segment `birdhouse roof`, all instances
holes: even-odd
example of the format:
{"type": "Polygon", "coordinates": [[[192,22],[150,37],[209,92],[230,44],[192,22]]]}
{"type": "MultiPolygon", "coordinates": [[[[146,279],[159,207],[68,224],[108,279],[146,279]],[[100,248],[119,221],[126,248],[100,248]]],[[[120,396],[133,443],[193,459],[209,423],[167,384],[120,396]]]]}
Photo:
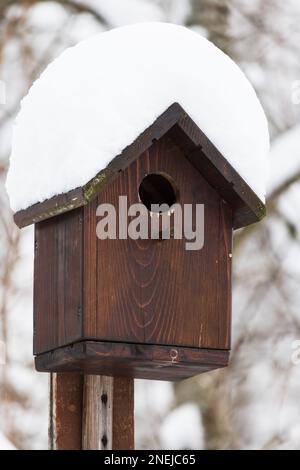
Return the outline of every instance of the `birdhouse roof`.
{"type": "Polygon", "coordinates": [[[148,128],[130,145],[126,148],[108,164],[106,168],[97,173],[87,184],[51,198],[41,203],[37,203],[26,209],[16,212],[14,217],[18,227],[23,227],[74,209],[87,204],[110,182],[124,169],[135,160],[157,140],[167,134],[182,150],[188,159],[216,190],[229,204],[233,210],[233,228],[239,228],[260,220],[265,214],[265,207],[262,201],[218,150],[178,103],[174,103],[148,128]]]}
{"type": "MultiPolygon", "coordinates": [[[[210,143],[263,204],[265,193],[265,173],[266,159],[269,148],[269,136],[266,118],[253,88],[238,66],[227,56],[206,39],[184,27],[161,23],[142,23],[112,30],[95,36],[62,53],[41,75],[22,102],[20,111],[14,127],[13,142],[7,181],[7,188],[12,209],[17,213],[16,218],[22,225],[21,216],[53,205],[53,201],[61,201],[54,214],[80,204],[80,196],[71,205],[62,203],[74,194],[84,193],[84,201],[88,200],[91,189],[109,180],[108,174],[117,161],[123,168],[129,161],[127,152],[133,152],[136,159],[140,154],[137,144],[143,136],[154,133],[158,122],[174,120],[176,115],[180,123],[185,112],[210,143]],[[181,108],[173,103],[180,103],[181,108]]],[[[41,220],[28,217],[26,224],[41,220]]],[[[202,173],[205,158],[200,158],[202,173]]]]}

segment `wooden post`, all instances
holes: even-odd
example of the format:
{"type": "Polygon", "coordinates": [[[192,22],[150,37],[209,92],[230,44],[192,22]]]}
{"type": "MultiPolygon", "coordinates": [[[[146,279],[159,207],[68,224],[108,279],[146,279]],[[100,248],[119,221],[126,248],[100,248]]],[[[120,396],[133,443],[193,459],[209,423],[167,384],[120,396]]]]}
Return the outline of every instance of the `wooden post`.
{"type": "Polygon", "coordinates": [[[133,379],[111,377],[70,373],[61,373],[59,374],[51,374],[50,385],[50,409],[49,432],[49,446],[51,450],[134,450],[134,383],[133,379]]]}
{"type": "Polygon", "coordinates": [[[81,426],[83,403],[83,375],[74,373],[60,373],[56,374],[50,374],[50,403],[49,426],[49,448],[52,450],[81,450],[82,432],[81,426]]]}
{"type": "Polygon", "coordinates": [[[112,411],[113,407],[113,378],[111,377],[91,375],[86,375],[84,381],[83,431],[82,446],[84,450],[111,450],[113,442],[112,429],[112,425],[113,415],[112,411]]]}
{"type": "Polygon", "coordinates": [[[134,448],[134,380],[126,378],[114,377],[113,398],[113,450],[133,450],[134,448]]]}

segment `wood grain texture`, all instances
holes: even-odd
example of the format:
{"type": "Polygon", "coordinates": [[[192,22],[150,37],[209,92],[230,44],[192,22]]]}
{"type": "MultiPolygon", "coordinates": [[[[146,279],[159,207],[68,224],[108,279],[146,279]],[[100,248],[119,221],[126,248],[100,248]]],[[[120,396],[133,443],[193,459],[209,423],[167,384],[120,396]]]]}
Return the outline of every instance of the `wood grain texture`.
{"type": "Polygon", "coordinates": [[[84,390],[82,430],[82,450],[134,450],[134,383],[133,379],[121,377],[113,377],[93,375],[84,375],[84,390]]]}
{"type": "Polygon", "coordinates": [[[105,376],[76,374],[78,373],[54,373],[50,375],[49,434],[49,450],[134,450],[134,383],[132,379],[118,377],[114,378],[105,376]]]}
{"type": "Polygon", "coordinates": [[[82,338],[82,311],[83,301],[82,297],[83,255],[82,250],[83,246],[82,227],[82,207],[66,214],[41,222],[35,226],[35,253],[34,276],[34,354],[53,349],[59,345],[66,344],[82,338]]]}
{"type": "Polygon", "coordinates": [[[185,157],[182,151],[168,136],[164,136],[127,168],[88,205],[70,212],[36,224],[34,301],[35,333],[35,355],[78,341],[87,340],[110,341],[219,349],[230,349],[231,287],[232,217],[231,208],[185,157]],[[111,203],[118,207],[119,195],[128,195],[128,205],[139,202],[138,193],[139,185],[145,175],[152,172],[161,172],[168,175],[176,184],[179,204],[205,204],[205,228],[204,247],[197,251],[186,251],[185,246],[186,240],[121,240],[98,240],[96,236],[96,210],[98,203],[111,203]]]}
{"type": "Polygon", "coordinates": [[[181,145],[188,147],[188,153],[190,157],[200,169],[203,175],[220,193],[225,200],[231,205],[233,212],[234,227],[238,228],[260,220],[265,216],[265,206],[243,179],[193,121],[178,103],[173,103],[164,113],[131,144],[123,150],[121,154],[115,157],[105,169],[101,171],[85,185],[32,206],[15,214],[14,219],[17,225],[21,227],[44,220],[88,203],[116,177],[120,169],[124,169],[151,146],[153,139],[157,140],[171,130],[176,141],[181,145]]]}
{"type": "Polygon", "coordinates": [[[178,345],[192,347],[230,349],[231,285],[232,219],[231,208],[185,158],[181,150],[166,136],[155,143],[134,162],[92,202],[84,208],[85,232],[84,255],[87,260],[84,278],[85,305],[84,328],[84,338],[125,342],[178,345]],[[185,246],[186,240],[95,240],[96,220],[96,207],[102,203],[110,203],[117,207],[119,195],[127,195],[129,205],[139,202],[138,189],[140,183],[146,174],[160,171],[169,175],[176,183],[179,194],[179,204],[205,204],[205,229],[203,249],[196,251],[186,251],[185,246]]]}
{"type": "Polygon", "coordinates": [[[35,359],[35,364],[38,371],[48,372],[52,371],[63,372],[73,371],[82,372],[86,374],[94,374],[120,377],[139,378],[157,380],[179,381],[204,372],[228,366],[229,350],[202,349],[152,345],[101,342],[97,341],[85,341],[61,348],[39,355],[35,359]]]}
{"type": "Polygon", "coordinates": [[[79,350],[76,342],[91,341],[153,345],[225,351],[230,349],[231,307],[231,273],[233,209],[221,195],[223,190],[207,181],[193,159],[189,142],[198,138],[197,130],[190,123],[185,133],[189,140],[178,139],[178,129],[184,125],[180,120],[171,131],[156,141],[136,159],[132,158],[131,164],[123,169],[89,204],[36,224],[34,303],[34,350],[40,370],[66,371],[64,361],[61,366],[57,363],[59,356],[63,362],[66,358],[58,352],[54,360],[42,354],[72,344],[74,359],[70,361],[71,347],[66,357],[78,371],[112,375],[109,364],[115,374],[133,377],[136,372],[139,377],[150,378],[160,377],[164,374],[174,380],[214,368],[216,364],[205,365],[185,363],[173,377],[173,369],[153,372],[147,359],[143,367],[133,365],[134,361],[130,363],[125,374],[119,373],[120,365],[119,359],[96,364],[96,358],[84,355],[84,361],[77,361],[76,356],[79,350]],[[119,196],[127,196],[127,206],[139,202],[138,192],[141,181],[150,173],[165,174],[176,186],[177,203],[190,205],[203,204],[205,216],[204,229],[204,248],[192,252],[185,249],[186,239],[152,240],[114,239],[98,240],[96,236],[97,217],[96,212],[98,204],[109,203],[118,208],[119,196]],[[87,357],[92,361],[91,369],[87,365],[87,357]],[[77,365],[82,364],[82,371],[77,365]]]}
{"type": "Polygon", "coordinates": [[[111,450],[113,447],[113,404],[114,400],[113,393],[113,377],[90,375],[84,375],[84,382],[83,417],[82,446],[83,450],[111,450]]]}
{"type": "Polygon", "coordinates": [[[49,450],[81,450],[82,434],[83,376],[80,374],[70,373],[65,373],[51,374],[50,379],[49,436],[49,450]]]}
{"type": "MultiPolygon", "coordinates": [[[[95,211],[96,209],[94,204],[91,203],[84,208],[83,217],[83,295],[83,310],[84,314],[83,329],[83,337],[87,337],[87,332],[90,331],[97,322],[97,296],[98,290],[97,267],[97,245],[98,241],[96,235],[96,222],[95,211]]],[[[105,270],[102,274],[105,276],[105,270]]]]}
{"type": "Polygon", "coordinates": [[[130,378],[120,377],[114,377],[113,380],[113,450],[134,450],[135,444],[134,421],[134,380],[130,378]]]}

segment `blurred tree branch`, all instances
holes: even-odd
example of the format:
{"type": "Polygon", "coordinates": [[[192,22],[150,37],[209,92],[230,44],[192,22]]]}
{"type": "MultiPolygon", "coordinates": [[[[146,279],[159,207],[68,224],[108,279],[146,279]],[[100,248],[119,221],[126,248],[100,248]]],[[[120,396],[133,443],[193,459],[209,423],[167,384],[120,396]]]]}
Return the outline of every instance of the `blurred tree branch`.
{"type": "MultiPolygon", "coordinates": [[[[91,14],[98,22],[102,24],[108,28],[112,26],[110,24],[104,16],[100,14],[98,10],[97,10],[87,3],[82,2],[78,2],[75,0],[50,0],[51,2],[59,4],[78,14],[84,13],[91,14]]],[[[14,5],[21,6],[25,8],[29,8],[33,6],[37,3],[49,3],[49,0],[25,0],[21,1],[13,0],[3,0],[0,5],[0,18],[4,17],[7,9],[14,5]]]]}
{"type": "MultiPolygon", "coordinates": [[[[65,7],[70,9],[79,14],[83,13],[87,13],[92,15],[98,22],[102,24],[106,27],[109,28],[113,27],[104,16],[100,14],[98,10],[97,10],[87,3],[79,2],[71,0],[52,0],[53,2],[58,3],[65,7]]],[[[39,2],[48,1],[46,0],[36,0],[39,2]]]]}
{"type": "Polygon", "coordinates": [[[187,20],[186,25],[190,27],[199,25],[207,30],[209,35],[209,39],[221,49],[228,54],[231,55],[232,38],[229,31],[229,24],[231,0],[191,0],[191,12],[187,20]]]}
{"type": "Polygon", "coordinates": [[[294,184],[300,181],[300,170],[299,170],[281,183],[272,191],[268,198],[268,206],[272,209],[274,202],[294,184]]]}

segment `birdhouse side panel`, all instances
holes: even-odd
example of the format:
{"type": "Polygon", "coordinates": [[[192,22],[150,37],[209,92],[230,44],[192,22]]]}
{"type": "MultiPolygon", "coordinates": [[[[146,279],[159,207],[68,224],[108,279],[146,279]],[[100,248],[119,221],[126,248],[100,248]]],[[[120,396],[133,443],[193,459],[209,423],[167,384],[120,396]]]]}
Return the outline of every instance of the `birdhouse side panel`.
{"type": "Polygon", "coordinates": [[[82,337],[82,268],[83,252],[82,219],[83,209],[80,208],[49,219],[36,224],[35,229],[34,291],[34,354],[39,354],[73,342],[82,337]]]}

